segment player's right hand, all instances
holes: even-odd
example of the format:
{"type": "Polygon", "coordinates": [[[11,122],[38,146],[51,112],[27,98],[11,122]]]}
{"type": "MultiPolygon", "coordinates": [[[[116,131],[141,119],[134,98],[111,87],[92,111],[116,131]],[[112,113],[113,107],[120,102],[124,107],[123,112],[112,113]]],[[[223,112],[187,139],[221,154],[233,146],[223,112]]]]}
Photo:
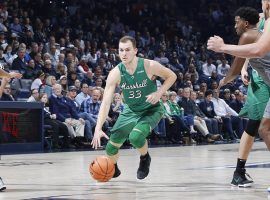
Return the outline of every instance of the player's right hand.
{"type": "Polygon", "coordinates": [[[241,78],[244,84],[247,85],[248,85],[249,82],[248,77],[248,72],[245,70],[244,72],[242,69],[241,74],[241,78]]]}
{"type": "Polygon", "coordinates": [[[9,74],[11,79],[12,78],[16,78],[20,79],[22,76],[22,74],[15,72],[10,72],[9,74]]]}
{"type": "Polygon", "coordinates": [[[92,147],[92,148],[96,149],[100,147],[101,145],[100,140],[103,136],[104,137],[109,140],[109,138],[106,134],[106,133],[101,130],[96,130],[94,134],[94,136],[91,143],[92,147]]]}

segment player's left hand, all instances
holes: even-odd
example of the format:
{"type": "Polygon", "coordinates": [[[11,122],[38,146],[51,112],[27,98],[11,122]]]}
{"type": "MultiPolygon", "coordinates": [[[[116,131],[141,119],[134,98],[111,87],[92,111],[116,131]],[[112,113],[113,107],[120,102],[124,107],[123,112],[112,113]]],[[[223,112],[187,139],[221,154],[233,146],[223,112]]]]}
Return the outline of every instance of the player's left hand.
{"type": "Polygon", "coordinates": [[[147,97],[146,102],[148,102],[152,104],[156,104],[158,101],[159,103],[159,101],[161,97],[161,95],[157,92],[155,92],[151,94],[146,96],[147,97]]]}
{"type": "Polygon", "coordinates": [[[213,36],[215,37],[210,37],[207,43],[207,49],[217,52],[222,52],[222,47],[225,45],[223,40],[222,38],[218,36],[213,36]]]}

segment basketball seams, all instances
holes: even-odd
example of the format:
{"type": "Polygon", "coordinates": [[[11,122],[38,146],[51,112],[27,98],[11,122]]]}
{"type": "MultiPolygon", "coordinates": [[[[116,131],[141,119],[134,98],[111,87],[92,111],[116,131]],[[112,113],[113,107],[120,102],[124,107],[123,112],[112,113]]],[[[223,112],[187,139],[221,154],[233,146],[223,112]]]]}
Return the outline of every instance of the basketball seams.
{"type": "Polygon", "coordinates": [[[111,159],[110,161],[109,158],[105,156],[104,157],[102,156],[101,158],[99,157],[94,160],[93,163],[90,164],[90,173],[92,177],[96,180],[101,182],[105,182],[109,181],[112,177],[114,173],[115,168],[113,162],[110,163],[111,159]],[[113,169],[109,170],[109,167],[113,169]],[[106,164],[104,163],[105,161],[106,159],[106,164]]]}

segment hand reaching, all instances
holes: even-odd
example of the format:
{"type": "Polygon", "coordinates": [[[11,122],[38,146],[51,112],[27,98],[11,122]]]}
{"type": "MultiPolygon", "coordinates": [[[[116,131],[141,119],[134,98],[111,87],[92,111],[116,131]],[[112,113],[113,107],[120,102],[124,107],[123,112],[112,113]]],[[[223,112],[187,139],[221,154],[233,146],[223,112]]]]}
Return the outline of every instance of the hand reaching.
{"type": "Polygon", "coordinates": [[[207,43],[207,49],[217,52],[222,52],[222,47],[225,45],[223,40],[222,38],[218,36],[213,36],[215,37],[210,37],[207,43]]]}
{"type": "Polygon", "coordinates": [[[101,130],[97,130],[99,131],[95,131],[94,136],[92,140],[91,144],[94,149],[96,149],[101,146],[100,140],[103,136],[104,137],[109,140],[109,137],[101,130]]]}
{"type": "Polygon", "coordinates": [[[9,74],[11,79],[12,78],[16,78],[20,79],[22,76],[22,74],[15,72],[10,72],[9,74]]]}

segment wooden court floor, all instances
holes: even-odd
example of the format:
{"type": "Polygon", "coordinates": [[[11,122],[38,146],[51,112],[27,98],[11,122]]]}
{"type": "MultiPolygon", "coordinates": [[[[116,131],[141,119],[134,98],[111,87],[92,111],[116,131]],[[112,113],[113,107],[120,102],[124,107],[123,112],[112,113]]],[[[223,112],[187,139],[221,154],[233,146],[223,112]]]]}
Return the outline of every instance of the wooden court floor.
{"type": "Polygon", "coordinates": [[[0,175],[6,184],[7,188],[6,192],[0,192],[0,199],[6,200],[17,199],[78,199],[101,200],[159,200],[188,199],[223,200],[241,199],[245,200],[270,199],[266,190],[270,185],[270,155],[263,142],[256,142],[248,162],[247,171],[251,176],[255,182],[253,187],[244,189],[229,186],[236,162],[238,144],[211,145],[150,148],[150,153],[152,160],[150,174],[145,180],[141,181],[136,179],[136,172],[139,162],[139,156],[135,149],[126,149],[120,150],[120,154],[119,167],[122,172],[121,176],[106,183],[98,183],[91,179],[88,170],[89,163],[98,155],[103,155],[105,151],[84,151],[34,154],[12,155],[3,155],[0,164],[0,175]]]}

